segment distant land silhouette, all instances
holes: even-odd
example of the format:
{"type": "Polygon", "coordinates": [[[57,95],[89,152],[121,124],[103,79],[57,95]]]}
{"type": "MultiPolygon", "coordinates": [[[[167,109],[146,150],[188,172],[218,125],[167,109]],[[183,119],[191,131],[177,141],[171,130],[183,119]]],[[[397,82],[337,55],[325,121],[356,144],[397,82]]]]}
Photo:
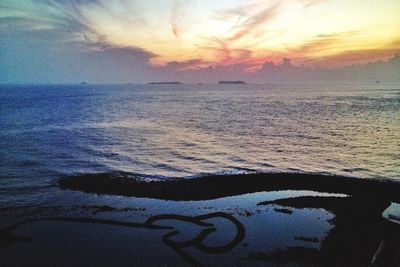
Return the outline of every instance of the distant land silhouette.
{"type": "Polygon", "coordinates": [[[180,82],[173,81],[171,82],[151,82],[148,84],[183,84],[180,82]]]}
{"type": "Polygon", "coordinates": [[[224,81],[219,81],[218,84],[247,84],[243,81],[238,80],[236,81],[231,81],[228,80],[224,81]]]}

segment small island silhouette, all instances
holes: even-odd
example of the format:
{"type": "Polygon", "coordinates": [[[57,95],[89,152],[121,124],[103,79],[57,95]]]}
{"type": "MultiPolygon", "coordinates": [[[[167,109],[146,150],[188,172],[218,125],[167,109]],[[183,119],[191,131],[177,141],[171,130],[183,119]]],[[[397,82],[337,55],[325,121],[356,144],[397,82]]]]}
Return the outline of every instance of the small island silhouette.
{"type": "Polygon", "coordinates": [[[218,84],[247,84],[243,81],[238,80],[236,81],[226,81],[222,80],[224,81],[219,81],[218,84]]]}
{"type": "Polygon", "coordinates": [[[151,82],[147,84],[168,84],[166,85],[170,84],[169,85],[179,84],[183,84],[181,82],[174,81],[170,82],[151,82]]]}

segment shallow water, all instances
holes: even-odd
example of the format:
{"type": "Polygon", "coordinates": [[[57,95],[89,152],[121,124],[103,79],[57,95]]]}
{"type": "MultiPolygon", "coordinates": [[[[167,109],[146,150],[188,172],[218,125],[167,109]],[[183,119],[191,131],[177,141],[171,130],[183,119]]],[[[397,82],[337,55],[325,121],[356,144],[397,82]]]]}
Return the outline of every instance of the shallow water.
{"type": "MultiPolygon", "coordinates": [[[[300,196],[345,197],[344,195],[323,194],[310,191],[281,191],[279,192],[263,192],[229,197],[208,201],[170,201],[140,198],[127,198],[115,196],[96,196],[90,195],[84,200],[84,204],[92,204],[111,205],[115,210],[92,213],[89,206],[76,206],[73,195],[78,197],[84,193],[74,192],[65,195],[64,208],[57,206],[47,207],[33,212],[40,218],[47,216],[60,216],[108,219],[124,222],[138,223],[138,227],[125,227],[103,224],[54,221],[36,221],[20,226],[13,231],[13,235],[32,238],[31,242],[13,242],[2,247],[0,242],[0,256],[6,265],[28,266],[33,264],[52,267],[55,263],[60,266],[82,265],[110,266],[108,265],[131,266],[133,261],[141,266],[190,266],[193,262],[210,266],[256,266],[257,260],[252,258],[255,253],[271,253],[277,250],[299,246],[309,249],[319,249],[333,226],[329,221],[335,216],[331,212],[316,208],[303,209],[283,207],[279,205],[256,205],[263,201],[300,196]],[[221,212],[237,219],[244,230],[244,236],[232,247],[217,253],[210,253],[206,250],[199,249],[192,245],[182,248],[189,258],[182,257],[174,247],[164,243],[162,237],[171,230],[147,229],[140,225],[153,216],[163,214],[176,214],[192,217],[214,213],[221,212]],[[277,207],[290,209],[291,215],[276,211],[277,207]],[[299,237],[313,238],[315,241],[300,240],[299,237]]],[[[208,235],[201,243],[211,248],[224,246],[237,236],[237,231],[232,223],[217,216],[201,221],[212,223],[217,229],[208,235]]],[[[178,242],[190,240],[199,235],[200,231],[208,227],[200,227],[182,220],[160,220],[157,225],[173,226],[180,233],[171,240],[178,242]]],[[[16,216],[20,209],[13,209],[8,212],[16,216]]],[[[21,213],[26,213],[29,209],[21,208],[21,213]]],[[[261,261],[262,266],[266,265],[261,261]]]]}
{"type": "Polygon", "coordinates": [[[307,86],[249,85],[47,85],[1,86],[0,91],[0,202],[13,203],[20,201],[25,204],[31,201],[50,201],[55,181],[59,176],[83,173],[123,171],[150,178],[193,177],[206,173],[221,174],[251,172],[300,171],[378,178],[400,178],[400,85],[373,84],[369,85],[311,85],[307,86]]]}

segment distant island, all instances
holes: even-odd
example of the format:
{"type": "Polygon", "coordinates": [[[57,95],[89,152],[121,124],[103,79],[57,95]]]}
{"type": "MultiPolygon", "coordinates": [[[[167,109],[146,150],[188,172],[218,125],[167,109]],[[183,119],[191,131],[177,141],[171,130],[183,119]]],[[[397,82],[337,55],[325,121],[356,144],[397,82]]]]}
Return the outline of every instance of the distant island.
{"type": "Polygon", "coordinates": [[[172,81],[174,82],[151,82],[147,84],[170,84],[168,85],[175,84],[183,84],[180,82],[172,81]]]}
{"type": "Polygon", "coordinates": [[[237,81],[219,81],[218,85],[219,84],[247,84],[243,81],[239,81],[239,80],[237,81]]]}

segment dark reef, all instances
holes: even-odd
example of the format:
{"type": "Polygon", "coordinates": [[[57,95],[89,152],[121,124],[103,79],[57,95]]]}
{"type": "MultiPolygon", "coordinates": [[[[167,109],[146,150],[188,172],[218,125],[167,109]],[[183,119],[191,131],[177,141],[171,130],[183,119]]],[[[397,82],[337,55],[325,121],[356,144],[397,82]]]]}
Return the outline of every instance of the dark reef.
{"type": "Polygon", "coordinates": [[[161,181],[144,181],[131,175],[122,173],[100,173],[98,174],[85,174],[60,178],[59,185],[62,189],[68,189],[101,194],[105,194],[153,198],[171,200],[205,200],[256,192],[286,190],[308,190],[332,193],[341,193],[354,196],[367,197],[371,199],[376,199],[400,201],[400,183],[393,180],[357,178],[338,176],[332,176],[312,174],[294,173],[244,174],[220,176],[216,175],[205,176],[194,179],[172,179],[161,181]]]}

